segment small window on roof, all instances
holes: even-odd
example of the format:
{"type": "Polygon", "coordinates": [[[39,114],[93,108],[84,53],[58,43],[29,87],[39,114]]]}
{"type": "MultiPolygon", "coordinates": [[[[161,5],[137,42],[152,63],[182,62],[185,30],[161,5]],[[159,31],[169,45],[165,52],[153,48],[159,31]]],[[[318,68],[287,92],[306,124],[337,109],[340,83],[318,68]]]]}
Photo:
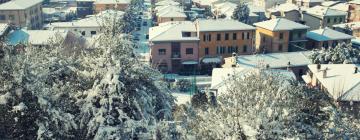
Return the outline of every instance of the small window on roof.
{"type": "Polygon", "coordinates": [[[182,37],[191,37],[191,32],[182,32],[182,37]]]}

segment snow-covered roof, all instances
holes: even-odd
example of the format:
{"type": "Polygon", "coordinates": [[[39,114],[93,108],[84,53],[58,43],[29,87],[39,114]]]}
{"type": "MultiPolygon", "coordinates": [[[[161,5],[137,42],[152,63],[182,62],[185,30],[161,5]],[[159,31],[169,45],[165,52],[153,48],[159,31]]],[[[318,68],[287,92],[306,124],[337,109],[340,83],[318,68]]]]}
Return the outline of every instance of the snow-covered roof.
{"type": "Polygon", "coordinates": [[[297,79],[293,72],[287,70],[273,69],[268,69],[250,68],[236,67],[234,68],[214,68],[212,72],[211,89],[216,89],[218,90],[218,94],[222,94],[226,92],[228,87],[230,83],[228,82],[231,82],[235,76],[239,78],[244,77],[251,74],[258,74],[261,72],[263,72],[269,75],[275,75],[283,80],[293,80],[297,79]]]}
{"type": "Polygon", "coordinates": [[[353,0],[348,2],[348,3],[352,4],[356,4],[360,5],[360,0],[353,0]]]}
{"type": "Polygon", "coordinates": [[[308,29],[309,27],[305,25],[298,23],[295,22],[284,18],[275,18],[277,19],[266,20],[268,21],[259,22],[254,24],[255,26],[267,29],[273,31],[291,30],[298,29],[308,29]]]}
{"type": "Polygon", "coordinates": [[[8,30],[9,26],[7,23],[0,23],[0,36],[4,35],[5,31],[8,30]]]}
{"type": "Polygon", "coordinates": [[[226,1],[226,2],[219,3],[215,4],[214,5],[212,9],[213,10],[218,12],[218,13],[226,15],[227,18],[232,18],[230,17],[234,14],[233,13],[237,6],[238,5],[231,2],[226,1]]]}
{"type": "Polygon", "coordinates": [[[345,12],[348,12],[349,8],[350,5],[347,3],[340,3],[336,4],[328,8],[332,9],[345,12]]]}
{"type": "Polygon", "coordinates": [[[0,5],[0,10],[23,10],[38,4],[42,2],[44,0],[11,0],[11,1],[1,4],[0,5]]]}
{"type": "Polygon", "coordinates": [[[106,10],[101,12],[95,16],[90,16],[90,17],[74,21],[66,22],[56,22],[45,25],[45,27],[52,28],[76,28],[95,27],[100,27],[103,22],[105,22],[103,18],[106,17],[115,16],[115,14],[117,18],[119,18],[125,13],[121,11],[110,10],[106,10]]]}
{"type": "Polygon", "coordinates": [[[129,4],[130,2],[130,0],[96,0],[94,4],[129,4]]]}
{"type": "Polygon", "coordinates": [[[329,7],[334,5],[338,3],[340,3],[340,1],[325,1],[320,4],[323,6],[329,7]]]}
{"type": "Polygon", "coordinates": [[[306,37],[312,39],[312,40],[321,41],[338,40],[350,39],[354,38],[353,36],[337,31],[331,29],[327,27],[323,29],[321,29],[310,31],[306,33],[306,37]]]}
{"type": "Polygon", "coordinates": [[[264,66],[269,65],[271,69],[272,68],[286,68],[289,66],[288,64],[290,61],[290,67],[306,66],[310,64],[311,64],[311,60],[309,60],[308,56],[309,56],[311,52],[309,51],[304,51],[302,52],[293,52],[273,53],[262,54],[250,55],[242,55],[237,57],[237,64],[241,67],[258,67],[262,65],[264,66]]]}
{"type": "Polygon", "coordinates": [[[325,16],[345,16],[348,14],[345,12],[341,11],[332,9],[328,7],[321,6],[317,5],[319,6],[315,6],[311,8],[308,8],[306,11],[306,13],[317,17],[322,18],[325,16]]]}
{"type": "Polygon", "coordinates": [[[356,22],[352,22],[340,24],[333,25],[333,27],[342,28],[344,29],[348,27],[354,30],[355,29],[360,29],[360,21],[356,22]]]}
{"type": "Polygon", "coordinates": [[[317,79],[327,90],[331,96],[335,99],[339,101],[360,101],[360,72],[354,74],[355,70],[355,66],[356,67],[360,68],[360,66],[359,65],[349,64],[322,64],[321,66],[321,70],[328,68],[326,74],[325,78],[323,78],[323,71],[319,71],[317,69],[317,65],[308,65],[309,69],[317,79]]]}
{"type": "Polygon", "coordinates": [[[176,2],[172,0],[162,0],[164,1],[160,1],[154,4],[157,6],[166,6],[173,5],[177,6],[181,4],[178,2],[176,2]]]}
{"type": "Polygon", "coordinates": [[[298,1],[311,3],[318,2],[324,2],[324,0],[295,0],[298,1]]]}
{"type": "Polygon", "coordinates": [[[160,17],[181,17],[185,18],[187,17],[185,13],[183,11],[179,6],[174,6],[170,5],[168,6],[164,6],[158,9],[157,12],[157,16],[160,17]]]}
{"type": "Polygon", "coordinates": [[[51,39],[55,39],[56,36],[59,35],[62,37],[65,37],[68,32],[66,31],[60,31],[42,30],[25,30],[21,29],[19,30],[15,30],[9,33],[8,37],[7,35],[8,43],[10,45],[16,45],[22,43],[26,44],[28,43],[34,45],[47,45],[51,39]]]}
{"type": "Polygon", "coordinates": [[[183,32],[189,32],[196,33],[196,30],[195,25],[193,22],[189,21],[175,21],[171,22],[167,22],[159,24],[159,26],[151,27],[149,30],[149,40],[153,42],[166,41],[196,41],[200,39],[196,36],[190,37],[183,37],[183,32]]]}
{"type": "Polygon", "coordinates": [[[299,6],[296,5],[291,3],[284,3],[279,5],[278,5],[272,8],[268,9],[268,11],[273,12],[281,11],[282,12],[298,11],[300,9],[299,6]]]}
{"type": "Polygon", "coordinates": [[[199,31],[207,32],[208,31],[230,31],[247,30],[255,30],[255,27],[243,23],[235,20],[229,19],[216,19],[218,20],[209,19],[203,20],[205,19],[200,19],[196,21],[199,26],[199,31]]]}

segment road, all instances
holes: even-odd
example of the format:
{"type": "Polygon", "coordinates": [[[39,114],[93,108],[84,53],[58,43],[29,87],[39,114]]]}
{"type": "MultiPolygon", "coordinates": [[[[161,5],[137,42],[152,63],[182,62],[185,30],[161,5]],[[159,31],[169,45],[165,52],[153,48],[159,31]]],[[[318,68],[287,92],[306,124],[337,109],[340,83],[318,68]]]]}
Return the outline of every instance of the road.
{"type": "MultiPolygon", "coordinates": [[[[146,36],[149,32],[149,29],[151,25],[152,22],[150,8],[146,8],[143,12],[142,21],[140,30],[135,32],[134,35],[137,34],[139,34],[139,41],[137,41],[138,45],[138,48],[134,50],[137,55],[138,53],[141,57],[141,61],[146,62],[150,61],[149,60],[150,55],[149,54],[150,49],[149,46],[149,42],[147,38],[146,40],[146,36]],[[143,22],[147,22],[147,26],[143,26],[143,22]]],[[[150,5],[150,1],[145,0],[145,5],[150,5]]]]}

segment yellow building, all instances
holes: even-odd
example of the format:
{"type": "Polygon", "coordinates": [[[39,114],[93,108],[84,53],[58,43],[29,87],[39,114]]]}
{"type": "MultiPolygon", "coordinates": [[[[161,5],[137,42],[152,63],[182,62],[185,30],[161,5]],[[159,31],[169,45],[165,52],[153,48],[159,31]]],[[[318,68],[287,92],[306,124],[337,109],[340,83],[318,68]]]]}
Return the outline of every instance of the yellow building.
{"type": "Polygon", "coordinates": [[[254,24],[256,27],[256,39],[255,43],[256,49],[259,52],[282,52],[295,51],[299,50],[299,48],[305,49],[306,45],[306,34],[307,30],[309,27],[308,26],[297,23],[284,18],[279,18],[270,20],[266,21],[260,22],[254,24]]]}

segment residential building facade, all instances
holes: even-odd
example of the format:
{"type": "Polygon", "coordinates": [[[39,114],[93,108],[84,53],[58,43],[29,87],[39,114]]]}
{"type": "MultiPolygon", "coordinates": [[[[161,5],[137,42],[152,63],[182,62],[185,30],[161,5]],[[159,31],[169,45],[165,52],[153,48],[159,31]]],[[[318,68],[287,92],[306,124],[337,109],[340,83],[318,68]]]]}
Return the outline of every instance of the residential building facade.
{"type": "Polygon", "coordinates": [[[150,62],[153,67],[158,69],[164,73],[175,73],[184,72],[193,73],[198,67],[198,59],[199,61],[198,52],[198,39],[195,26],[193,22],[187,21],[180,22],[169,22],[163,23],[158,26],[150,28],[149,34],[150,48],[150,62]]]}
{"type": "Polygon", "coordinates": [[[76,0],[77,10],[76,9],[77,13],[77,17],[83,18],[88,15],[92,15],[94,12],[94,8],[93,3],[94,5],[95,0],[76,0]]]}
{"type": "Polygon", "coordinates": [[[345,23],[347,14],[346,12],[335,10],[328,7],[319,6],[315,6],[306,10],[303,14],[303,21],[304,21],[306,25],[310,27],[310,30],[315,30],[320,28],[331,27],[332,27],[332,25],[338,24],[345,23]]]}
{"type": "Polygon", "coordinates": [[[16,26],[21,27],[26,27],[29,29],[38,29],[42,28],[43,23],[42,12],[42,0],[14,0],[1,4],[0,5],[0,23],[9,23],[16,26]]]}
{"type": "Polygon", "coordinates": [[[257,27],[256,32],[256,39],[255,44],[257,53],[258,52],[264,53],[273,52],[279,52],[298,51],[299,48],[305,48],[306,42],[306,33],[309,28],[308,26],[297,23],[284,18],[276,18],[278,19],[274,19],[257,23],[253,24],[257,27]]]}
{"type": "Polygon", "coordinates": [[[296,4],[301,7],[309,8],[319,5],[321,5],[322,2],[324,2],[324,0],[296,0],[296,4]]]}
{"type": "Polygon", "coordinates": [[[110,9],[114,10],[125,11],[128,6],[129,6],[130,2],[130,0],[98,0],[94,2],[94,12],[97,13],[98,13],[105,10],[110,10],[110,9]]]}
{"type": "Polygon", "coordinates": [[[307,49],[312,49],[316,48],[319,49],[323,48],[327,49],[330,47],[334,47],[338,44],[344,42],[349,44],[354,37],[350,35],[337,31],[333,30],[329,28],[323,28],[325,29],[320,29],[307,32],[306,34],[306,38],[309,40],[307,45],[307,49]]]}
{"type": "Polygon", "coordinates": [[[356,22],[352,22],[341,24],[333,25],[333,28],[338,31],[351,35],[355,37],[360,38],[360,21],[356,22]]]}
{"type": "Polygon", "coordinates": [[[260,7],[266,9],[272,8],[273,7],[279,4],[285,3],[288,1],[286,0],[253,0],[254,7],[255,6],[260,7]]]}
{"type": "Polygon", "coordinates": [[[360,0],[354,0],[347,3],[351,4],[349,5],[349,9],[348,22],[353,22],[360,21],[360,0]]]}
{"type": "Polygon", "coordinates": [[[297,5],[289,3],[284,3],[286,4],[281,4],[267,10],[268,17],[271,19],[280,18],[285,18],[292,21],[299,22],[301,19],[301,15],[299,7],[297,5]]]}

